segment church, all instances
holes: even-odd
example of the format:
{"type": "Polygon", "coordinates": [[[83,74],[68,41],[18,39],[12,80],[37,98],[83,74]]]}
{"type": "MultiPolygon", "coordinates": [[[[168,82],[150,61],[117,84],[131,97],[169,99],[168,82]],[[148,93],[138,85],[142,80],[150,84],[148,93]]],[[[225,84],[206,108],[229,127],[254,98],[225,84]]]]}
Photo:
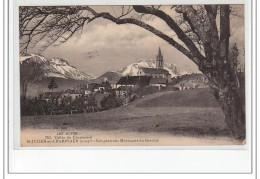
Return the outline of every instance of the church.
{"type": "Polygon", "coordinates": [[[167,79],[168,82],[171,82],[171,75],[168,70],[165,70],[164,67],[164,62],[162,53],[160,48],[159,46],[159,50],[158,53],[156,57],[156,68],[140,68],[140,70],[138,72],[138,76],[151,76],[152,78],[167,79]]]}

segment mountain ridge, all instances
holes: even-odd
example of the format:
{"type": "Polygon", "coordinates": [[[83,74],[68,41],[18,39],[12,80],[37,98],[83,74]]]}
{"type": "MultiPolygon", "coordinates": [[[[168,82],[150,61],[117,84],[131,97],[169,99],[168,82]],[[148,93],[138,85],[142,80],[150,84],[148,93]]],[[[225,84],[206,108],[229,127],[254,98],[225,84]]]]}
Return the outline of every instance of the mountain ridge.
{"type": "MultiPolygon", "coordinates": [[[[140,59],[140,60],[118,70],[117,72],[121,74],[121,76],[128,76],[126,75],[135,76],[139,75],[137,74],[140,68],[156,68],[156,64],[155,60],[151,59],[140,59]]],[[[171,77],[182,76],[180,75],[191,74],[200,74],[202,73],[198,70],[196,71],[188,69],[186,70],[182,69],[178,69],[178,68],[175,64],[165,63],[164,64],[164,69],[169,71],[169,72],[171,75],[171,77]]]]}
{"type": "MultiPolygon", "coordinates": [[[[143,58],[116,71],[108,71],[96,78],[92,75],[83,72],[79,70],[75,67],[71,65],[65,60],[61,58],[52,58],[48,59],[41,55],[33,54],[28,55],[19,57],[21,69],[24,63],[36,63],[40,68],[42,72],[42,78],[50,78],[52,77],[57,78],[70,79],[87,81],[94,82],[102,82],[105,78],[109,81],[115,82],[122,76],[126,76],[128,75],[133,76],[137,76],[140,68],[156,68],[155,59],[147,59],[143,58]]],[[[188,69],[188,70],[179,69],[175,64],[164,63],[164,69],[168,70],[172,78],[177,76],[181,76],[187,74],[201,74],[201,72],[188,69]]]]}
{"type": "Polygon", "coordinates": [[[81,80],[90,80],[95,78],[91,75],[85,73],[72,66],[65,60],[61,58],[54,58],[48,59],[43,56],[35,54],[31,54],[29,55],[20,57],[20,60],[19,58],[21,68],[23,68],[23,64],[26,63],[34,63],[38,65],[38,66],[42,71],[42,77],[45,78],[52,77],[68,79],[81,80]]]}

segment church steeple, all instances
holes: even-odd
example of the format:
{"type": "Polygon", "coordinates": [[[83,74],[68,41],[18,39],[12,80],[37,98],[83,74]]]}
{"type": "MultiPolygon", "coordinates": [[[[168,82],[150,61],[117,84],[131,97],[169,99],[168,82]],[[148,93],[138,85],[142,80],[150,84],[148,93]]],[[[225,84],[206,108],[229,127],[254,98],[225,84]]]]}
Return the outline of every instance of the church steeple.
{"type": "Polygon", "coordinates": [[[164,65],[163,56],[161,52],[160,46],[159,49],[158,53],[156,57],[156,68],[163,68],[164,65]]]}

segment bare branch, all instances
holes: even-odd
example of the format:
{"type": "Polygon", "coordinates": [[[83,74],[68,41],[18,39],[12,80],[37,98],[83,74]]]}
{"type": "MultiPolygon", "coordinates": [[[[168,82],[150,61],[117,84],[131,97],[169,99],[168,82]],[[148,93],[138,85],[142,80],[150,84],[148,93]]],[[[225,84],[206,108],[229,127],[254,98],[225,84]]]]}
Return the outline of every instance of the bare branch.
{"type": "Polygon", "coordinates": [[[163,11],[156,9],[148,7],[142,6],[133,6],[134,10],[137,12],[141,13],[152,14],[160,18],[165,21],[168,26],[175,32],[180,40],[188,47],[190,51],[200,59],[204,59],[203,55],[201,55],[201,54],[197,48],[191,40],[187,36],[183,31],[177,24],[169,15],[164,13],[163,11]]]}
{"type": "MultiPolygon", "coordinates": [[[[79,6],[74,8],[68,7],[61,7],[57,8],[49,7],[41,7],[43,8],[38,7],[34,10],[39,14],[44,15],[49,17],[41,20],[41,27],[40,31],[34,31],[39,25],[37,24],[33,26],[33,30],[34,34],[32,34],[33,37],[39,34],[43,34],[40,39],[48,38],[51,41],[44,47],[46,48],[58,41],[61,43],[65,42],[73,35],[79,30],[82,29],[85,23],[89,23],[97,18],[104,18],[114,22],[117,24],[134,24],[143,28],[151,32],[161,38],[165,40],[189,58],[193,60],[197,65],[199,62],[199,56],[193,52],[191,52],[171,38],[165,34],[151,26],[143,22],[136,19],[130,18],[120,19],[115,17],[108,13],[102,12],[103,13],[98,13],[88,6],[79,6]],[[79,15],[80,11],[88,12],[92,15],[85,16],[79,15]],[[63,35],[67,34],[67,36],[63,35]]],[[[21,45],[25,45],[24,51],[26,51],[31,40],[30,36],[29,41],[25,41],[25,43],[21,43],[21,45]]],[[[129,8],[124,12],[122,17],[130,13],[133,9],[129,8]]],[[[155,9],[157,11],[159,7],[155,9]]],[[[22,37],[25,37],[24,33],[22,37]]]]}

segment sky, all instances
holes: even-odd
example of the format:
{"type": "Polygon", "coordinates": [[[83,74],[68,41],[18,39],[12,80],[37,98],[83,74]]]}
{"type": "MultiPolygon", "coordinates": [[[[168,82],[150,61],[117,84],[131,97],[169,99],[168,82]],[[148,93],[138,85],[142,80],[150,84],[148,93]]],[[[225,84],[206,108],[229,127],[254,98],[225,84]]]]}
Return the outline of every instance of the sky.
{"type": "MultiPolygon", "coordinates": [[[[196,70],[197,68],[193,62],[166,42],[150,32],[137,26],[130,24],[117,25],[107,20],[99,18],[84,27],[83,31],[73,36],[65,43],[56,47],[49,47],[41,54],[48,58],[54,58],[58,57],[66,60],[73,66],[84,72],[94,76],[98,76],[108,71],[116,71],[141,59],[155,59],[158,52],[158,48],[161,48],[164,58],[165,63],[177,64],[177,68],[184,69],[189,69],[196,70]]],[[[231,34],[230,43],[237,43],[240,50],[243,50],[245,41],[244,38],[244,19],[236,16],[231,16],[231,34]]],[[[174,39],[178,38],[174,34],[164,22],[158,18],[153,18],[146,21],[146,23],[150,24],[169,35],[174,39]]],[[[116,17],[119,13],[119,7],[108,6],[104,7],[92,7],[98,11],[107,11],[116,17]]],[[[169,13],[173,16],[176,14],[168,7],[161,7],[165,12],[169,13]]],[[[37,53],[37,48],[29,50],[30,53],[37,53]]],[[[239,11],[243,10],[243,6],[241,6],[239,11]]],[[[240,60],[244,57],[240,55],[240,60]]]]}

